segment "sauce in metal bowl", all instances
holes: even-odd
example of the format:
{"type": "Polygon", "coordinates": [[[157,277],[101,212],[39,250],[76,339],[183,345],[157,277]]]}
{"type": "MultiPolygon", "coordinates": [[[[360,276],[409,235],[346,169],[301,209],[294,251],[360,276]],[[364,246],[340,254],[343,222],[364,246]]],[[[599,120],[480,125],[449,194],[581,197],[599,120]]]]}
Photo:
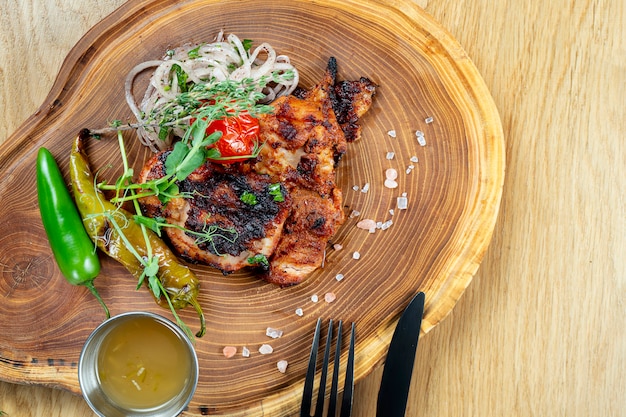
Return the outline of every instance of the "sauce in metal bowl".
{"type": "Polygon", "coordinates": [[[137,312],[118,315],[102,323],[86,341],[79,363],[79,380],[84,397],[92,409],[102,416],[169,416],[178,414],[189,402],[196,388],[198,376],[198,362],[193,346],[181,329],[165,318],[151,313],[137,312]]]}
{"type": "Polygon", "coordinates": [[[164,398],[171,398],[183,390],[191,375],[192,362],[186,351],[185,343],[179,337],[163,324],[148,317],[139,317],[134,320],[129,320],[112,329],[100,348],[97,365],[99,379],[104,393],[113,401],[127,409],[143,409],[156,407],[162,403],[164,398]]]}

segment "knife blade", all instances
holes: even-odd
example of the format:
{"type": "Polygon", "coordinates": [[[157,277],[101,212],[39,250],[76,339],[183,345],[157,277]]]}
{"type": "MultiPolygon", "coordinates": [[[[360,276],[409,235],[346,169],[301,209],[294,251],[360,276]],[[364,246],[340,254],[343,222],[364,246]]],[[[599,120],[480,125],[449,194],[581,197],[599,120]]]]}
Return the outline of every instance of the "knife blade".
{"type": "Polygon", "coordinates": [[[418,292],[411,301],[402,314],[394,331],[387,355],[386,361],[384,365],[382,379],[377,402],[377,417],[404,417],[418,342],[425,303],[425,296],[424,292],[418,292]]]}

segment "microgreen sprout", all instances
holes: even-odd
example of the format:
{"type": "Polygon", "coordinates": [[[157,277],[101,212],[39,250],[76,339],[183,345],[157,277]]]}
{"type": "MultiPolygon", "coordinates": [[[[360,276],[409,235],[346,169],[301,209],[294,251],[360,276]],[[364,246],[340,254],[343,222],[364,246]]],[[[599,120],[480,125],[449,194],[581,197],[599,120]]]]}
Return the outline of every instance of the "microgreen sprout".
{"type": "MultiPolygon", "coordinates": [[[[136,259],[142,267],[142,272],[138,280],[136,288],[139,289],[147,279],[149,289],[156,299],[165,298],[175,319],[178,326],[193,340],[193,333],[189,327],[179,317],[171,301],[169,294],[158,277],[159,268],[159,260],[157,255],[153,254],[149,240],[145,233],[144,236],[147,251],[147,255],[140,254],[124,233],[128,219],[123,214],[116,210],[106,210],[87,217],[99,217],[104,216],[123,242],[124,246],[136,259]]],[[[145,229],[141,231],[145,232],[145,229]]]]}
{"type": "Polygon", "coordinates": [[[214,244],[215,239],[218,238],[233,243],[238,239],[238,232],[233,228],[223,228],[214,224],[205,223],[201,231],[191,230],[176,224],[167,223],[163,217],[156,217],[153,218],[141,215],[135,215],[134,219],[136,223],[144,225],[161,237],[163,228],[172,228],[180,230],[191,236],[195,237],[194,244],[199,245],[210,243],[215,254],[220,255],[214,244]]]}
{"type": "MultiPolygon", "coordinates": [[[[145,282],[156,299],[165,298],[178,325],[193,339],[193,334],[177,314],[168,292],[159,278],[159,258],[153,251],[150,241],[149,229],[160,237],[164,228],[176,228],[195,238],[198,245],[211,245],[214,253],[219,254],[215,246],[215,239],[219,238],[233,243],[239,238],[236,230],[223,228],[206,221],[201,231],[187,229],[177,224],[170,224],[161,218],[151,218],[143,215],[139,202],[141,198],[156,196],[164,205],[175,198],[190,198],[191,194],[180,191],[178,184],[210,159],[225,159],[213,145],[221,138],[222,132],[206,133],[210,122],[246,112],[255,117],[272,111],[272,107],[257,103],[266,96],[260,92],[269,82],[280,82],[294,77],[293,72],[274,73],[270,76],[262,77],[260,81],[249,79],[238,81],[231,80],[198,84],[191,83],[181,67],[174,65],[171,72],[172,82],[177,84],[181,92],[174,101],[147,115],[147,119],[140,124],[124,124],[120,121],[111,122],[110,129],[116,131],[124,171],[113,184],[97,183],[99,189],[114,192],[115,196],[110,200],[119,210],[104,210],[97,216],[105,216],[128,250],[141,266],[142,270],[137,283],[137,289],[145,282]],[[161,139],[167,138],[174,128],[182,128],[184,135],[173,147],[165,161],[165,176],[149,180],[139,184],[133,182],[134,171],[129,165],[122,130],[140,127],[157,128],[161,139]],[[145,253],[140,253],[124,233],[124,222],[131,221],[120,211],[123,204],[131,204],[134,209],[133,221],[140,226],[145,244],[145,253]]],[[[272,184],[268,190],[276,202],[285,200],[279,184],[272,184]]],[[[265,255],[257,255],[247,260],[252,264],[269,265],[265,255]]],[[[255,194],[249,193],[241,196],[244,203],[252,205],[257,203],[255,194]]],[[[256,158],[261,148],[257,142],[251,156],[256,158]]]]}
{"type": "MultiPolygon", "coordinates": [[[[236,115],[242,112],[249,112],[253,117],[273,111],[271,106],[257,103],[266,97],[260,91],[272,82],[279,83],[291,80],[295,76],[291,70],[283,73],[277,71],[256,81],[250,78],[246,78],[240,81],[231,80],[219,81],[213,80],[209,82],[196,84],[186,83],[185,89],[172,100],[156,110],[151,111],[146,118],[149,127],[158,126],[160,139],[164,141],[175,127],[188,132],[194,120],[203,119],[208,122],[230,116],[236,115]]],[[[178,84],[181,78],[174,68],[178,84]]]]}

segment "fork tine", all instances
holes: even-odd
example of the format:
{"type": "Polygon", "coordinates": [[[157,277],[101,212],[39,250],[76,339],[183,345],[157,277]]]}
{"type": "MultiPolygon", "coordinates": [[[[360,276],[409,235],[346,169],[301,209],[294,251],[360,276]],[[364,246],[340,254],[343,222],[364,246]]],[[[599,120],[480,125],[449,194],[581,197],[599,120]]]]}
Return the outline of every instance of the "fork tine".
{"type": "Polygon", "coordinates": [[[321,317],[317,322],[312,345],[310,355],[305,381],[304,390],[301,405],[301,417],[310,417],[310,413],[312,401],[312,397],[314,381],[316,370],[317,355],[319,346],[319,342],[321,330],[321,317]]]}
{"type": "MultiPolygon", "coordinates": [[[[300,417],[311,417],[311,412],[319,346],[321,335],[321,319],[318,319],[312,345],[305,379],[304,390],[301,405],[300,417]]],[[[352,323],[349,349],[346,367],[345,377],[341,407],[341,417],[350,417],[352,408],[354,384],[353,374],[354,370],[355,328],[356,324],[352,323]]],[[[330,397],[327,413],[327,417],[336,417],[339,387],[339,373],[341,357],[343,328],[343,324],[340,319],[337,326],[337,333],[333,364],[330,397]]],[[[332,318],[329,322],[322,364],[314,417],[323,417],[325,401],[326,385],[329,370],[330,353],[333,337],[333,321],[332,318]]]]}
{"type": "Polygon", "coordinates": [[[343,394],[341,412],[340,417],[350,417],[352,409],[354,385],[354,368],[355,332],[355,323],[352,323],[348,358],[346,367],[346,371],[343,394]]]}
{"type": "Polygon", "coordinates": [[[341,352],[342,334],[342,322],[341,319],[338,323],[337,335],[335,352],[333,370],[333,374],[331,386],[331,391],[328,412],[328,417],[334,417],[336,413],[336,407],[338,395],[338,381],[340,361],[341,352]]]}
{"type": "Polygon", "coordinates": [[[332,318],[329,322],[328,332],[326,340],[326,344],[324,354],[323,362],[321,372],[322,370],[320,381],[315,413],[314,417],[323,417],[324,406],[325,398],[326,384],[328,372],[328,368],[330,353],[332,339],[333,327],[333,322],[332,318]]]}

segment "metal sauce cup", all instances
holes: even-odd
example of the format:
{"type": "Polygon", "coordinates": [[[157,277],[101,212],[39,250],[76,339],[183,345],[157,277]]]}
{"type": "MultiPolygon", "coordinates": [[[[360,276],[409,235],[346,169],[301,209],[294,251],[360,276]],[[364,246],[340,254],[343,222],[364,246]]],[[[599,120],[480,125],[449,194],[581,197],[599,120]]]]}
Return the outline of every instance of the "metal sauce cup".
{"type": "Polygon", "coordinates": [[[78,368],[78,378],[83,397],[91,408],[101,417],[170,417],[179,415],[189,404],[197,387],[199,370],[198,361],[194,347],[187,336],[179,327],[169,320],[161,316],[147,312],[129,312],[112,317],[101,324],[95,329],[86,341],[81,352],[78,368]],[[108,396],[102,386],[101,374],[104,370],[99,368],[99,356],[113,330],[130,321],[147,320],[153,320],[171,332],[180,343],[184,354],[189,362],[189,374],[182,389],[169,398],[163,398],[162,402],[147,408],[125,407],[108,396]]]}

